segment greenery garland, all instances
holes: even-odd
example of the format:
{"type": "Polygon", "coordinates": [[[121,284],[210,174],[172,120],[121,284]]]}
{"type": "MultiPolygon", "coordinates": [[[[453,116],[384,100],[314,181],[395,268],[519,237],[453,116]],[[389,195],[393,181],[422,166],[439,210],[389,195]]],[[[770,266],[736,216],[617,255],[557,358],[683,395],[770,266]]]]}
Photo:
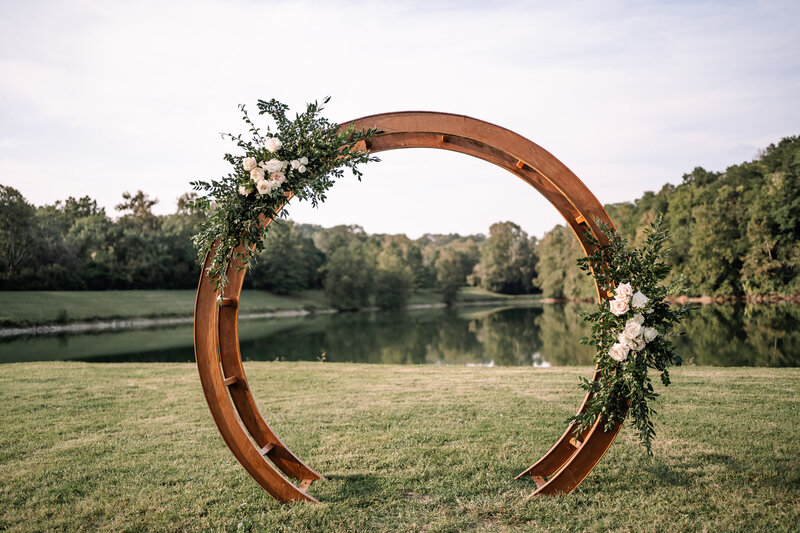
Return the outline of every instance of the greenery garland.
{"type": "MultiPolygon", "coordinates": [[[[358,130],[352,127],[345,130],[321,116],[322,107],[316,102],[307,104],[307,109],[293,120],[287,119],[288,106],[273,99],[258,101],[259,115],[268,114],[273,120],[277,129],[274,134],[268,126],[265,133],[251,120],[244,106],[239,106],[251,135],[251,139],[243,139],[242,135],[222,134],[244,151],[239,155],[225,154],[224,158],[233,166],[233,172],[219,180],[190,182],[195,190],[204,192],[192,202],[194,208],[208,215],[194,241],[201,262],[217,240],[218,244],[207,274],[220,292],[227,283],[226,270],[237,259],[244,270],[263,247],[263,238],[270,227],[262,221],[288,215],[288,211],[281,209],[292,195],[302,200],[310,200],[315,207],[325,200],[327,191],[348,167],[360,181],[362,175],[357,165],[379,160],[366,151],[357,149],[357,143],[368,140],[378,133],[375,129],[358,130]]],[[[326,96],[323,105],[331,99],[326,96]]]]}
{"type": "Polygon", "coordinates": [[[581,269],[594,277],[601,291],[614,298],[600,303],[594,312],[581,314],[583,318],[592,324],[591,336],[580,338],[581,343],[595,347],[598,376],[593,382],[583,378],[581,387],[592,394],[585,410],[567,421],[575,424],[576,435],[590,428],[600,415],[605,418],[605,431],[623,421],[627,414],[638,432],[640,440],[649,454],[655,433],[651,417],[655,412],[650,403],[657,397],[648,374],[649,367],[659,371],[662,383],[666,386],[670,383],[668,366],[683,363],[669,340],[679,322],[688,312],[687,304],[676,309],[666,300],[666,296],[685,293],[685,283],[680,277],[667,284],[663,284],[671,269],[665,258],[667,251],[664,246],[669,238],[669,232],[660,215],[646,232],[648,238],[640,249],[633,248],[606,224],[597,221],[609,242],[603,245],[594,237],[587,233],[588,244],[595,250],[592,254],[577,261],[581,269]]]}

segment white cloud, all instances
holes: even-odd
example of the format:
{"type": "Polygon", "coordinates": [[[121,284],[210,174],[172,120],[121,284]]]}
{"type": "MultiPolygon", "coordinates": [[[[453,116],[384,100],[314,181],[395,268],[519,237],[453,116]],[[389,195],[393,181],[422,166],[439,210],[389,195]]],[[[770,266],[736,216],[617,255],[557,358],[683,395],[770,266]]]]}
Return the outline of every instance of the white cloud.
{"type": "MultiPolygon", "coordinates": [[[[0,139],[14,139],[0,143],[0,182],[19,188],[35,204],[88,193],[110,207],[123,191],[140,188],[161,199],[161,212],[170,211],[192,178],[217,176],[227,171],[220,157],[227,147],[216,134],[241,128],[236,105],[274,96],[297,108],[309,100],[333,94],[328,116],[337,121],[406,108],[464,113],[507,127],[542,145],[569,166],[605,202],[631,200],[700,164],[716,170],[753,156],[757,148],[798,131],[800,80],[796,3],[689,4],[567,3],[537,5],[526,1],[487,6],[478,3],[298,2],[119,2],[68,1],[3,4],[0,22],[0,139]],[[50,161],[39,165],[43,152],[50,161]]],[[[486,231],[493,220],[512,219],[539,235],[557,220],[556,212],[512,176],[465,157],[410,151],[366,172],[365,183],[338,186],[320,211],[293,209],[304,221],[361,223],[371,231],[461,231],[486,231]],[[394,199],[391,204],[376,201],[376,195],[394,199]],[[420,187],[431,194],[420,200],[420,187]],[[410,208],[414,216],[398,216],[410,208]]]]}

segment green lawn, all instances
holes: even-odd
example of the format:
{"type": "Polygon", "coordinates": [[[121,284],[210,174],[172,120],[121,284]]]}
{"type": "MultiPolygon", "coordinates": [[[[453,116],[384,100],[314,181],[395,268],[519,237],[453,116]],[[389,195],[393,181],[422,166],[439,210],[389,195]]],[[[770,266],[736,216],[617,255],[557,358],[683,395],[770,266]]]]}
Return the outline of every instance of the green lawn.
{"type": "Polygon", "coordinates": [[[33,363],[0,365],[0,530],[259,531],[797,531],[800,526],[800,408],[800,369],[730,369],[686,367],[674,372],[674,382],[660,402],[654,458],[647,457],[626,428],[588,479],[572,495],[525,500],[534,484],[512,478],[550,448],[579,402],[578,376],[589,375],[590,368],[565,369],[435,367],[278,362],[245,364],[256,399],[274,429],[300,457],[329,478],[310,489],[322,504],[276,504],[242,469],[224,445],[206,407],[193,364],[121,364],[33,363]]]}
{"type": "MultiPolygon", "coordinates": [[[[133,290],[129,291],[0,291],[0,326],[11,327],[59,323],[118,319],[191,316],[194,310],[195,290],[133,290]]],[[[241,313],[301,310],[319,310],[329,308],[323,292],[318,290],[310,290],[289,296],[281,296],[258,290],[245,290],[241,299],[241,313]]],[[[519,297],[497,294],[477,288],[466,287],[460,292],[459,300],[463,302],[486,301],[508,301],[531,300],[530,296],[519,297]]],[[[431,289],[414,292],[410,300],[410,305],[439,303],[441,296],[431,289]]]]}

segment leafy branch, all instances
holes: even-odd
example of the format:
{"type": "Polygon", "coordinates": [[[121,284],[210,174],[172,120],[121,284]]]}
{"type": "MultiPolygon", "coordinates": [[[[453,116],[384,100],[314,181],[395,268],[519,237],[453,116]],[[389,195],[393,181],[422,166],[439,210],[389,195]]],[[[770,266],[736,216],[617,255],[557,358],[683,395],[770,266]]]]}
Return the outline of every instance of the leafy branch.
{"type": "Polygon", "coordinates": [[[647,373],[650,368],[659,371],[661,381],[666,387],[670,382],[668,367],[683,363],[669,339],[689,309],[686,305],[675,310],[665,298],[685,291],[684,281],[681,277],[668,284],[663,284],[671,270],[666,260],[669,232],[660,215],[646,232],[647,238],[641,248],[634,248],[607,224],[597,221],[608,242],[604,244],[587,232],[587,240],[594,252],[577,261],[581,270],[594,277],[602,292],[615,298],[598,304],[595,311],[581,315],[591,324],[591,335],[579,341],[596,349],[597,378],[593,381],[582,379],[581,387],[591,394],[585,410],[570,419],[576,435],[587,430],[602,416],[606,432],[629,416],[647,452],[652,454],[652,441],[655,436],[652,417],[655,413],[651,403],[658,396],[647,373]]]}
{"type": "Polygon", "coordinates": [[[227,269],[236,261],[245,269],[263,248],[263,239],[269,227],[264,221],[289,214],[281,209],[292,196],[309,201],[315,206],[325,201],[327,191],[348,169],[360,180],[362,176],[359,165],[378,160],[358,143],[371,139],[378,132],[374,129],[358,130],[352,127],[345,129],[321,116],[323,109],[317,102],[307,104],[306,111],[291,119],[287,117],[289,107],[273,99],[268,101],[258,100],[258,115],[270,115],[277,129],[262,129],[251,119],[245,107],[239,106],[250,136],[222,134],[242,151],[238,154],[225,153],[224,158],[233,168],[232,172],[218,180],[190,182],[194,189],[202,193],[193,202],[192,208],[208,214],[194,240],[200,262],[214,248],[214,255],[206,273],[214,282],[216,291],[221,291],[227,283],[227,269]]]}

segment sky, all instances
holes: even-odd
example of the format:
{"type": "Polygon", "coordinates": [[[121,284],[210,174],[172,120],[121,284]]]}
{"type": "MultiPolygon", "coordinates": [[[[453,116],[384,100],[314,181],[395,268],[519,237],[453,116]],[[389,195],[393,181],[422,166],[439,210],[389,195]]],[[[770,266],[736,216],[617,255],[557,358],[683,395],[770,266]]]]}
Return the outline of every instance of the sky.
{"type": "MultiPolygon", "coordinates": [[[[246,132],[236,105],[244,104],[254,111],[257,99],[277,98],[300,112],[307,102],[332,96],[324,114],[335,123],[389,111],[426,110],[464,114],[506,127],[542,146],[574,171],[603,204],[634,200],[644,192],[674,182],[697,166],[719,171],[757,156],[758,150],[800,131],[800,1],[695,2],[523,2],[451,1],[285,2],[248,0],[72,1],[0,0],[0,184],[14,187],[36,206],[88,194],[113,215],[124,191],[142,190],[160,200],[156,213],[174,213],[176,197],[190,190],[190,180],[216,178],[229,172],[221,155],[235,149],[218,134],[246,132]]],[[[485,233],[494,221],[511,220],[536,237],[564,220],[533,188],[504,170],[465,155],[436,150],[417,149],[381,153],[382,162],[366,165],[362,182],[349,177],[336,184],[321,207],[291,203],[291,218],[320,225],[359,224],[371,233],[405,233],[414,239],[425,233],[485,233]]]]}

